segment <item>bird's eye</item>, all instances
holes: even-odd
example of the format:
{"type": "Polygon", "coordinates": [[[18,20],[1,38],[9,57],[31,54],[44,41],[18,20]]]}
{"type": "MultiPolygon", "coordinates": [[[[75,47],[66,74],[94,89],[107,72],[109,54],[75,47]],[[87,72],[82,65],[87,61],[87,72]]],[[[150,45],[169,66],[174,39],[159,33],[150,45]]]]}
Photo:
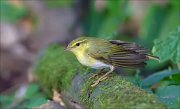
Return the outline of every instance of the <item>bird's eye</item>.
{"type": "Polygon", "coordinates": [[[79,46],[80,44],[81,43],[76,43],[76,46],[79,46]]]}

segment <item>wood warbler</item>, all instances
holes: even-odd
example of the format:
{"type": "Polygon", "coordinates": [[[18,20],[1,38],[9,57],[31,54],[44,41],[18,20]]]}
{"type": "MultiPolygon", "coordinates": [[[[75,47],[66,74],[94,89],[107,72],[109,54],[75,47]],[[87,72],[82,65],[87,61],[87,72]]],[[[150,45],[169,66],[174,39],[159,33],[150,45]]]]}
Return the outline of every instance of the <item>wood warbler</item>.
{"type": "Polygon", "coordinates": [[[121,40],[108,40],[100,39],[89,37],[80,37],[70,42],[71,43],[67,46],[67,50],[72,51],[76,56],[79,62],[84,65],[88,66],[92,68],[99,69],[110,68],[110,70],[98,79],[95,83],[91,85],[92,87],[96,86],[99,82],[105,79],[106,79],[107,75],[113,71],[115,67],[124,67],[135,68],[144,67],[146,63],[144,62],[149,59],[154,59],[158,60],[158,57],[153,56],[147,53],[149,52],[144,48],[134,43],[119,41],[121,40]]]}

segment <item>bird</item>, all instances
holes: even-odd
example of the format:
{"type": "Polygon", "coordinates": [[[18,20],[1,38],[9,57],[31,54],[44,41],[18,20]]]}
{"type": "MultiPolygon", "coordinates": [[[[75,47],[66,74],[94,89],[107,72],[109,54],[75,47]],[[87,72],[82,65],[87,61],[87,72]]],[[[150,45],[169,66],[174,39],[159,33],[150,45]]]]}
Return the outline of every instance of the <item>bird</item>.
{"type": "Polygon", "coordinates": [[[99,73],[98,73],[91,77],[93,77],[100,73],[103,69],[108,68],[110,70],[103,75],[96,81],[90,86],[93,87],[97,85],[102,81],[107,78],[108,75],[112,72],[113,72],[116,67],[138,68],[141,68],[145,66],[147,64],[144,62],[150,59],[159,60],[159,58],[155,56],[149,54],[147,49],[141,46],[134,43],[117,40],[109,40],[92,37],[78,37],[70,42],[66,48],[66,50],[71,51],[76,57],[79,62],[84,65],[95,69],[100,69],[99,73]]]}

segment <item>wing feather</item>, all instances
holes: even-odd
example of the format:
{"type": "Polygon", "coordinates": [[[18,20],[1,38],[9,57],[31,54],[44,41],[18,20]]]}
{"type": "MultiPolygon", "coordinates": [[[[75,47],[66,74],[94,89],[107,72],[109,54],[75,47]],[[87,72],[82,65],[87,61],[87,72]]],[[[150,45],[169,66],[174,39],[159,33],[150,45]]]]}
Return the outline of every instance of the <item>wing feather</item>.
{"type": "Polygon", "coordinates": [[[110,43],[121,46],[127,49],[128,50],[129,50],[136,51],[134,52],[145,54],[143,53],[148,53],[148,50],[143,47],[140,46],[134,43],[126,42],[121,41],[117,40],[110,40],[110,43]]]}
{"type": "MultiPolygon", "coordinates": [[[[145,61],[149,59],[147,55],[148,55],[147,52],[148,52],[145,48],[133,43],[125,42],[117,40],[110,40],[107,44],[107,41],[102,40],[99,42],[95,42],[98,44],[94,45],[94,48],[92,48],[87,51],[88,55],[94,58],[107,64],[112,65],[116,67],[126,67],[133,68],[144,67],[146,65],[145,61]],[[103,43],[103,46],[101,46],[101,43],[103,43]]],[[[93,43],[95,43],[94,41],[93,43]]]]}
{"type": "Polygon", "coordinates": [[[137,44],[126,42],[118,41],[114,40],[109,42],[114,45],[109,59],[110,59],[111,63],[116,66],[130,67],[133,68],[140,67],[144,67],[145,65],[145,61],[149,58],[146,55],[148,51],[143,47],[137,45],[137,44]]]}

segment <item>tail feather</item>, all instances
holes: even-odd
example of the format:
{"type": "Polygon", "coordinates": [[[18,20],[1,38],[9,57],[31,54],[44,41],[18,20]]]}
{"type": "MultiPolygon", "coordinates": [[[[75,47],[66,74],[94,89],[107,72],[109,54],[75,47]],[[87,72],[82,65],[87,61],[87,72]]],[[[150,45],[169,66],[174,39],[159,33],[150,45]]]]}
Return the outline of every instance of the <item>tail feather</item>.
{"type": "Polygon", "coordinates": [[[148,53],[147,57],[150,59],[160,61],[159,57],[150,55],[148,53]]]}

